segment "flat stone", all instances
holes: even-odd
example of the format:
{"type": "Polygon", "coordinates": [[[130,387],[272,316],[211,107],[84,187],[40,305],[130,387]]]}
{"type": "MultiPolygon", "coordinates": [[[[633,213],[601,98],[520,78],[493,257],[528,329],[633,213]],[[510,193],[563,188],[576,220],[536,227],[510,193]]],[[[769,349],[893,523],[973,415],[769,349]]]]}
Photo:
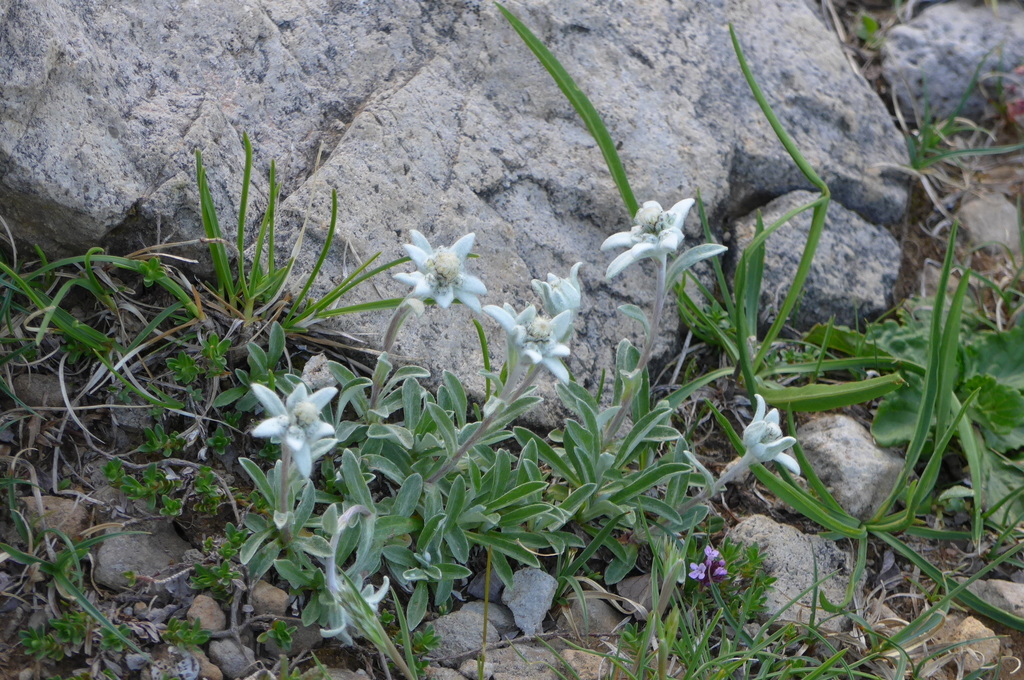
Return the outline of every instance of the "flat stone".
{"type": "Polygon", "coordinates": [[[196,596],[186,615],[188,622],[199,621],[202,628],[213,632],[225,630],[227,622],[227,617],[217,601],[206,595],[201,594],[196,596]]]}
{"type": "Polygon", "coordinates": [[[1018,217],[1016,207],[1004,194],[985,193],[964,201],[958,212],[958,216],[968,234],[972,245],[981,246],[987,252],[998,255],[1005,254],[1008,250],[1012,256],[1019,258],[1021,254],[1021,235],[1018,226],[1018,217]]]}
{"type": "Polygon", "coordinates": [[[975,580],[967,589],[983,600],[992,605],[1017,616],[1024,616],[1024,584],[998,579],[975,580]]]}
{"type": "MultiPolygon", "coordinates": [[[[190,548],[189,544],[180,538],[174,530],[170,522],[153,523],[150,533],[121,535],[103,541],[95,549],[95,563],[92,576],[98,583],[114,589],[126,588],[130,584],[124,572],[132,572],[138,577],[158,577],[172,567],[181,563],[185,554],[190,548]]],[[[164,592],[157,586],[157,592],[164,592]]]]}
{"type": "MultiPolygon", "coordinates": [[[[488,651],[486,659],[485,676],[497,680],[561,680],[553,669],[564,670],[564,666],[550,650],[529,644],[524,644],[488,651]]],[[[475,658],[462,663],[458,671],[467,678],[477,678],[477,662],[475,658]]]]}
{"type": "MultiPolygon", "coordinates": [[[[493,626],[501,638],[506,638],[514,635],[518,630],[511,610],[507,607],[496,602],[490,602],[487,607],[487,617],[489,626],[493,626]]],[[[484,601],[475,600],[464,603],[459,611],[467,611],[479,613],[482,617],[484,613],[484,601]]]]}
{"type": "Polygon", "coordinates": [[[586,613],[584,608],[576,597],[571,597],[571,605],[559,618],[559,627],[569,631],[578,636],[611,634],[626,617],[607,602],[597,597],[585,597],[586,613]]]}
{"type": "Polygon", "coordinates": [[[41,530],[44,522],[46,527],[61,531],[76,541],[82,539],[82,533],[90,527],[88,506],[74,499],[56,496],[41,496],[42,515],[39,514],[39,505],[34,496],[28,495],[20,498],[26,517],[30,524],[41,530]]]}
{"type": "Polygon", "coordinates": [[[250,603],[253,607],[255,616],[268,615],[282,617],[286,615],[288,603],[290,598],[287,592],[262,580],[254,586],[250,596],[250,603]]]}
{"type": "Polygon", "coordinates": [[[643,575],[629,576],[623,579],[617,586],[617,593],[644,608],[644,612],[642,616],[638,610],[633,614],[640,620],[646,620],[648,611],[650,612],[652,605],[652,595],[651,574],[641,574],[643,575]]]}
{"type": "Polygon", "coordinates": [[[947,622],[934,638],[935,645],[952,645],[950,652],[955,655],[963,666],[965,672],[972,673],[982,668],[996,663],[1000,655],[1000,640],[993,630],[974,617],[968,616],[962,619],[955,618],[947,622]]]}
{"type": "MultiPolygon", "coordinates": [[[[745,546],[759,545],[765,572],[778,580],[768,589],[766,613],[770,617],[782,611],[781,619],[806,623],[810,620],[811,608],[817,605],[811,600],[815,569],[819,581],[818,592],[825,595],[831,603],[843,602],[852,570],[852,559],[838,544],[814,535],[808,535],[788,525],[780,524],[762,515],[753,515],[739,522],[728,534],[732,540],[745,546]],[[786,609],[788,603],[795,599],[795,603],[786,609]]],[[[853,622],[819,609],[815,614],[817,624],[830,631],[848,631],[853,622]]]]}
{"type": "Polygon", "coordinates": [[[195,650],[193,654],[199,662],[200,666],[199,677],[203,680],[223,680],[223,673],[206,655],[202,650],[195,650]]]}
{"type": "Polygon", "coordinates": [[[840,414],[819,416],[799,428],[797,438],[815,472],[843,508],[851,515],[862,520],[870,519],[893,490],[904,462],[902,457],[889,450],[877,446],[869,431],[853,418],[840,414]]]}
{"type": "Polygon", "coordinates": [[[255,662],[255,655],[252,649],[247,646],[238,644],[234,639],[227,638],[210,641],[208,653],[210,659],[222,672],[224,676],[230,680],[245,677],[247,671],[255,662]]]}
{"type": "Polygon", "coordinates": [[[59,376],[49,373],[19,373],[12,378],[12,386],[14,394],[25,404],[30,407],[58,407],[64,404],[59,376]]]}
{"type": "Polygon", "coordinates": [[[542,623],[551,607],[557,586],[557,580],[542,570],[534,568],[524,568],[514,573],[512,586],[504,590],[502,597],[504,603],[513,613],[516,624],[525,635],[531,636],[543,632],[542,623]]]}
{"type": "MultiPolygon", "coordinates": [[[[481,648],[484,644],[484,618],[481,612],[469,610],[461,610],[442,616],[430,622],[441,641],[439,647],[430,653],[430,659],[437,659],[441,665],[455,667],[463,655],[481,648]]],[[[499,642],[498,630],[488,625],[486,643],[499,642]]]]}

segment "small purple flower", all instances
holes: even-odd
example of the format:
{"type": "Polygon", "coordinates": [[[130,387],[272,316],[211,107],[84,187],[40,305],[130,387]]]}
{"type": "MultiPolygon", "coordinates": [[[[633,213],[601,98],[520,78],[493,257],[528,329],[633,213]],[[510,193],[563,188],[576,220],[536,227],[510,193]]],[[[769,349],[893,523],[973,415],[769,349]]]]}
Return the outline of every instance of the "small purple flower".
{"type": "Polygon", "coordinates": [[[725,580],[728,576],[728,572],[725,560],[721,558],[720,552],[709,545],[704,548],[705,560],[701,563],[690,563],[691,570],[689,574],[690,577],[705,586],[710,585],[712,582],[719,583],[725,580]]]}

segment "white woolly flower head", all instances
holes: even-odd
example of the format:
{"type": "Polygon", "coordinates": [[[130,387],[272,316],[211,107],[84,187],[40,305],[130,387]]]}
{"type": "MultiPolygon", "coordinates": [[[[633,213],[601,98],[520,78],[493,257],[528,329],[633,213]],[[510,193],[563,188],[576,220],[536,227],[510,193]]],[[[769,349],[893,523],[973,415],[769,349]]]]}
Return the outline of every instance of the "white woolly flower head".
{"type": "Polygon", "coordinates": [[[611,279],[631,264],[645,258],[665,259],[668,254],[675,253],[683,242],[682,226],[695,200],[687,198],[677,203],[666,212],[657,201],[646,201],[633,218],[634,225],[629,231],[616,233],[605,240],[601,247],[602,251],[621,248],[629,248],[611,262],[606,272],[606,278],[611,279]]]}
{"type": "Polygon", "coordinates": [[[776,408],[766,413],[766,403],[761,395],[755,395],[757,405],[753,420],[743,431],[743,441],[748,453],[761,463],[774,461],[783,465],[794,474],[800,475],[800,468],[796,460],[784,452],[796,443],[796,439],[788,436],[784,437],[779,422],[779,413],[776,408]]]}
{"type": "Polygon", "coordinates": [[[507,333],[509,361],[514,362],[518,356],[524,358],[532,364],[541,364],[562,382],[568,382],[569,374],[561,359],[570,355],[570,348],[560,340],[566,337],[572,326],[572,310],[565,310],[551,319],[539,314],[534,306],[530,306],[518,314],[510,305],[506,304],[502,308],[491,304],[483,308],[483,312],[496,320],[507,333]]]}
{"type": "Polygon", "coordinates": [[[308,479],[311,475],[313,462],[326,453],[337,443],[334,438],[335,430],[333,426],[320,420],[320,412],[337,393],[337,388],[327,387],[310,394],[306,385],[300,382],[283,403],[275,392],[260,384],[252,384],[251,389],[270,417],[258,424],[251,433],[254,437],[276,439],[290,451],[296,468],[302,477],[308,479]]]}
{"type": "Polygon", "coordinates": [[[553,317],[567,310],[575,314],[581,305],[582,295],[577,272],[583,263],[576,263],[570,270],[568,277],[560,278],[550,272],[547,276],[547,282],[533,279],[532,286],[542,301],[542,307],[547,314],[553,317]]]}
{"type": "Polygon", "coordinates": [[[417,268],[417,272],[393,274],[394,279],[414,287],[409,297],[421,300],[432,298],[441,308],[448,308],[456,298],[475,312],[480,312],[481,308],[478,296],[486,294],[486,288],[480,279],[465,272],[465,262],[474,245],[475,234],[471,233],[461,238],[450,247],[433,248],[421,232],[411,229],[410,236],[412,243],[404,245],[405,250],[417,268]]]}

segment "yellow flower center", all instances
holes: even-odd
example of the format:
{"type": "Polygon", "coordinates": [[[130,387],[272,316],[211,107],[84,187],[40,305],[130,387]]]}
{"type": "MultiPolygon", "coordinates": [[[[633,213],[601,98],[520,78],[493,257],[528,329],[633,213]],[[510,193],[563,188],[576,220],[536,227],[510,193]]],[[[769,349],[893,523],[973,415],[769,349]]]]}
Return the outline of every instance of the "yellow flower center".
{"type": "Polygon", "coordinates": [[[319,420],[319,411],[314,403],[308,401],[304,401],[297,404],[293,412],[293,416],[296,424],[300,427],[304,429],[309,427],[319,420]]]}
{"type": "Polygon", "coordinates": [[[434,254],[432,258],[428,259],[427,264],[428,268],[433,272],[437,280],[438,285],[443,286],[449,286],[455,284],[457,281],[462,269],[462,262],[458,255],[450,251],[445,250],[441,250],[434,254]]]}
{"type": "Polygon", "coordinates": [[[545,317],[537,316],[527,325],[527,341],[532,342],[545,342],[550,339],[552,331],[551,321],[545,317]]]}

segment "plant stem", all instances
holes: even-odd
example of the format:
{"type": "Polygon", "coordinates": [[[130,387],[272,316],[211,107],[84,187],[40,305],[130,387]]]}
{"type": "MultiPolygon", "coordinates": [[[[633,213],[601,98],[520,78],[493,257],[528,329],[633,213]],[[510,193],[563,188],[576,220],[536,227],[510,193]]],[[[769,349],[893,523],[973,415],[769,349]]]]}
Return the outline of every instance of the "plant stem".
{"type": "MultiPolygon", "coordinates": [[[[503,413],[504,409],[498,406],[490,414],[486,415],[478,428],[446,464],[428,479],[426,483],[435,483],[451,471],[465,454],[481,439],[487,434],[495,420],[503,413]]],[[[517,401],[533,382],[538,374],[538,365],[530,365],[525,376],[509,398],[503,402],[507,406],[517,401]]],[[[523,364],[519,361],[513,369],[500,393],[495,399],[500,400],[521,373],[523,364]]]]}
{"type": "MultiPolygon", "coordinates": [[[[635,371],[642,372],[646,367],[652,354],[655,340],[657,338],[660,327],[660,321],[667,295],[666,291],[667,257],[663,255],[660,259],[657,271],[657,284],[652,317],[650,321],[650,328],[635,371]]],[[[608,442],[615,436],[622,425],[629,410],[629,405],[634,395],[632,388],[625,388],[620,404],[621,408],[607,425],[602,436],[603,442],[608,442]]]]}
{"type": "MultiPolygon", "coordinates": [[[[282,438],[281,447],[282,452],[281,463],[281,473],[279,494],[278,509],[282,516],[286,516],[290,509],[290,486],[289,482],[291,458],[291,450],[284,438],[282,438]]],[[[289,522],[280,530],[283,546],[289,545],[292,539],[291,532],[291,526],[289,522]]]]}

